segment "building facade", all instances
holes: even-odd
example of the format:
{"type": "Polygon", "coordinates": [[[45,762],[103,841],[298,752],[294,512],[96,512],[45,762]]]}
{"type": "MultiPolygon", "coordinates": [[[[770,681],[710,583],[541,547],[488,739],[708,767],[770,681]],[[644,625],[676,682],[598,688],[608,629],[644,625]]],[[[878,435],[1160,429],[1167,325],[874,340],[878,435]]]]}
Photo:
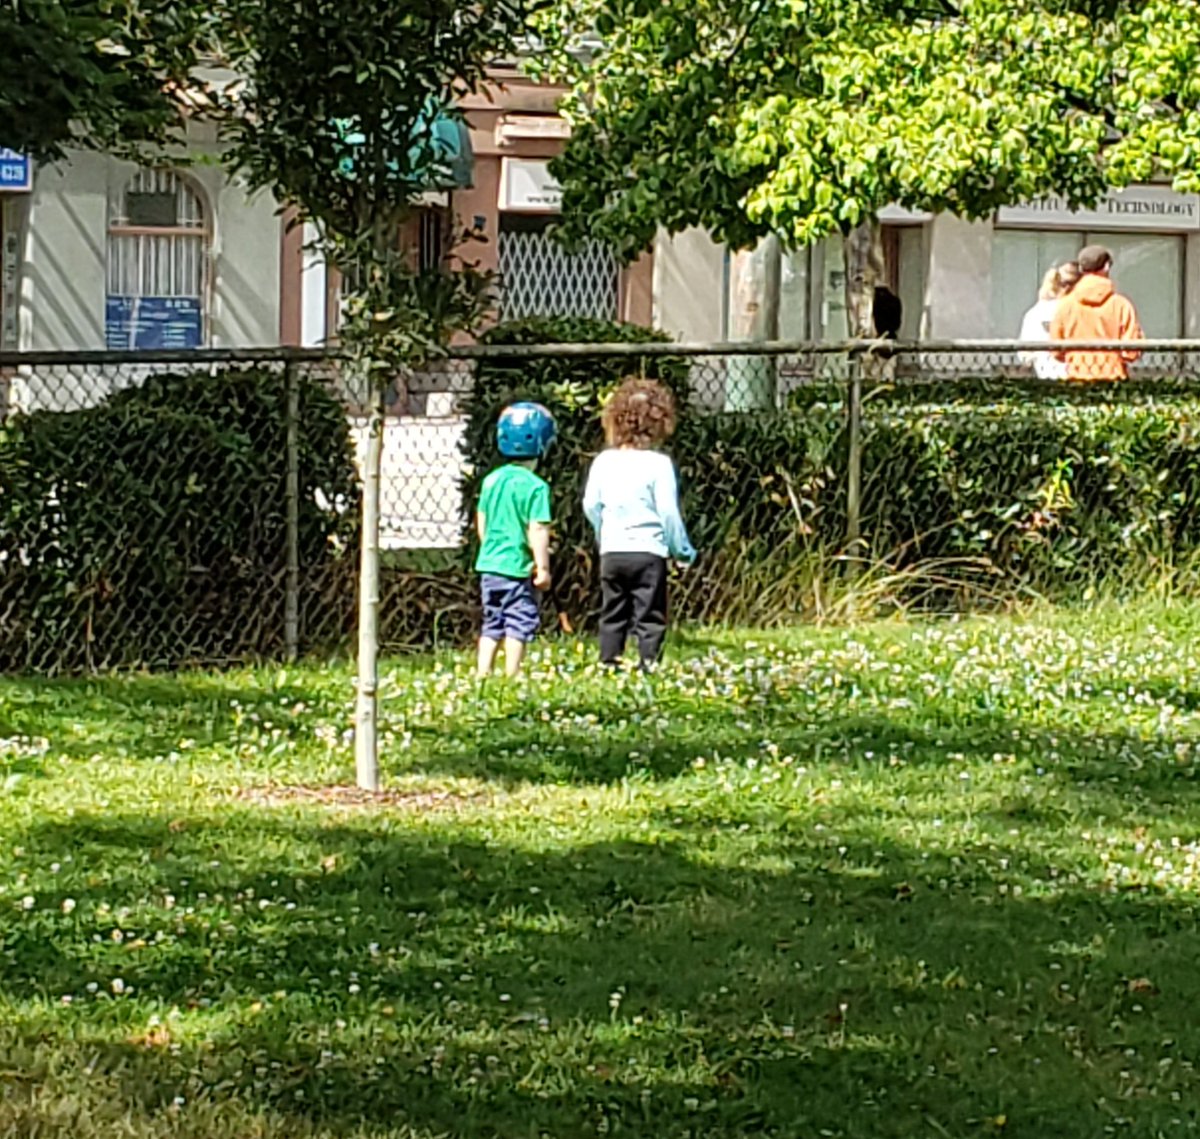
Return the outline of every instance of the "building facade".
{"type": "MultiPolygon", "coordinates": [[[[410,237],[421,261],[429,264],[454,252],[497,276],[497,318],[503,320],[545,315],[582,316],[650,324],[653,318],[653,252],[623,267],[602,244],[592,243],[576,253],[564,250],[551,235],[560,213],[561,191],[549,173],[549,162],[561,151],[570,130],[556,109],[562,90],[533,84],[515,68],[494,68],[488,86],[462,102],[468,125],[473,172],[470,186],[426,195],[410,237]],[[462,233],[471,233],[471,241],[456,243],[462,233]]],[[[337,274],[310,250],[315,233],[296,229],[285,237],[283,341],[311,346],[325,342],[336,334],[340,286],[337,274]]]]}
{"type": "MultiPolygon", "coordinates": [[[[1034,301],[1045,270],[1074,257],[1085,244],[1101,243],[1113,251],[1115,285],[1135,302],[1147,335],[1155,338],[1200,337],[1200,197],[1157,185],[1142,185],[1111,193],[1092,210],[1073,212],[1058,198],[1000,210],[992,220],[971,223],[948,215],[932,216],[891,209],[882,216],[890,286],[904,304],[902,337],[916,339],[1014,339],[1019,334],[1022,316],[1034,301]]],[[[699,231],[659,239],[655,253],[654,321],[683,340],[702,341],[739,337],[731,296],[737,291],[737,258],[699,231]]],[[[838,340],[846,335],[843,262],[840,239],[834,238],[784,256],[780,285],[780,338],[787,340],[838,340]]]]}
{"type": "MultiPolygon", "coordinates": [[[[191,123],[185,149],[147,169],[90,151],[72,153],[64,163],[35,170],[22,156],[0,150],[0,350],[72,350],[321,345],[337,337],[342,281],[316,250],[313,229],[294,225],[269,194],[251,194],[222,170],[211,127],[191,123]]],[[[420,263],[433,266],[455,251],[498,276],[497,318],[543,315],[589,316],[651,323],[652,256],[625,268],[599,243],[568,253],[550,237],[562,197],[547,168],[567,137],[566,124],[554,109],[560,92],[531,84],[513,68],[497,70],[490,88],[466,100],[471,174],[468,187],[427,194],[409,235],[420,263]],[[469,230],[473,240],[456,248],[457,236],[469,230]]]]}
{"type": "Polygon", "coordinates": [[[543,314],[584,315],[649,324],[652,317],[652,253],[628,267],[620,267],[607,249],[595,242],[576,253],[566,253],[549,236],[560,211],[561,193],[548,171],[549,160],[561,151],[570,130],[556,110],[562,91],[534,85],[514,70],[494,72],[494,86],[465,101],[475,157],[474,187],[460,195],[456,207],[461,218],[488,240],[476,255],[482,266],[498,272],[500,317],[511,318],[543,314]]]}
{"type": "Polygon", "coordinates": [[[213,141],[197,129],[189,140],[187,161],[142,168],[101,154],[77,152],[60,166],[38,169],[19,191],[0,191],[0,247],[3,251],[3,271],[0,275],[0,345],[16,350],[73,350],[258,346],[279,343],[281,250],[277,202],[268,194],[252,194],[221,170],[213,141]]]}
{"type": "MultiPolygon", "coordinates": [[[[252,194],[221,170],[215,139],[197,124],[189,132],[186,160],[143,168],[92,152],[73,154],[68,163],[35,171],[20,156],[0,149],[0,348],[32,350],[322,344],[337,336],[341,283],[313,247],[315,233],[289,223],[270,194],[252,194]]],[[[749,262],[696,230],[659,240],[633,265],[621,267],[602,244],[567,253],[551,237],[562,199],[547,166],[567,139],[568,126],[555,110],[560,92],[525,81],[515,69],[496,72],[491,87],[466,100],[471,173],[469,186],[427,195],[409,236],[422,264],[439,264],[455,251],[498,275],[497,317],[576,314],[654,324],[682,340],[711,342],[745,337],[744,297],[757,286],[749,262]],[[457,235],[469,231],[474,239],[456,248],[457,235]]],[[[1004,210],[983,223],[890,210],[882,216],[890,286],[902,301],[904,339],[1015,338],[1045,270],[1095,241],[1113,249],[1116,285],[1134,300],[1148,336],[1200,338],[1200,197],[1146,184],[1111,194],[1093,210],[1075,213],[1054,198],[1004,210]]],[[[843,264],[838,238],[784,255],[779,282],[779,336],[786,340],[837,340],[846,334],[843,264]]]]}

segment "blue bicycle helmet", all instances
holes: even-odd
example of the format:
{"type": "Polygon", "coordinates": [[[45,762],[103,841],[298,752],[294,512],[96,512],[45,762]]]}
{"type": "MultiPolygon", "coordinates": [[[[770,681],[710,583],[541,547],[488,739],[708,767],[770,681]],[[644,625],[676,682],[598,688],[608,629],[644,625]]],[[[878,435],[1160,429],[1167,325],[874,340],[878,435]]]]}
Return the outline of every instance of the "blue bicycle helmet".
{"type": "Polygon", "coordinates": [[[497,428],[497,444],[500,454],[508,458],[529,459],[543,457],[556,437],[556,424],[552,414],[543,404],[532,402],[517,402],[505,408],[498,419],[497,428]]]}

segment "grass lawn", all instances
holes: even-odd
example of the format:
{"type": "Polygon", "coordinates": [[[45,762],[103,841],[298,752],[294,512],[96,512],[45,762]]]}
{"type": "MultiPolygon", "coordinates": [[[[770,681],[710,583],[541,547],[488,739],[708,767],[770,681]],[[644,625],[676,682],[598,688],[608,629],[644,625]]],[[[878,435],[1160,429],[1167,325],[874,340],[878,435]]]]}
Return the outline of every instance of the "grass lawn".
{"type": "Polygon", "coordinates": [[[677,1139],[760,1134],[813,1139],[1172,1136],[1200,1131],[1200,959],[1196,893],[1200,880],[1200,607],[1141,607],[932,625],[718,636],[682,643],[654,682],[596,676],[587,645],[548,643],[521,686],[477,690],[463,659],[396,663],[386,670],[384,723],[389,800],[364,806],[284,790],[351,779],[351,674],[344,667],[62,681],[0,679],[0,1136],[237,1139],[632,1136],[677,1139]]]}

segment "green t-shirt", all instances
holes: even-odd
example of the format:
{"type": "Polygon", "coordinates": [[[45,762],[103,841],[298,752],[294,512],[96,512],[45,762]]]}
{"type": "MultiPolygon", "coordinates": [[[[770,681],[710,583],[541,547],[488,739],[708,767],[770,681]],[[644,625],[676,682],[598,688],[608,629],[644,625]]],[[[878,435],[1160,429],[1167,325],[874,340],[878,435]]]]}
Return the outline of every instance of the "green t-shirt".
{"type": "Polygon", "coordinates": [[[515,463],[510,463],[495,470],[486,477],[482,485],[478,509],[484,518],[483,538],[475,566],[477,572],[495,574],[518,579],[528,578],[533,571],[534,561],[528,538],[528,529],[531,523],[551,523],[551,502],[549,485],[529,468],[515,463]]]}

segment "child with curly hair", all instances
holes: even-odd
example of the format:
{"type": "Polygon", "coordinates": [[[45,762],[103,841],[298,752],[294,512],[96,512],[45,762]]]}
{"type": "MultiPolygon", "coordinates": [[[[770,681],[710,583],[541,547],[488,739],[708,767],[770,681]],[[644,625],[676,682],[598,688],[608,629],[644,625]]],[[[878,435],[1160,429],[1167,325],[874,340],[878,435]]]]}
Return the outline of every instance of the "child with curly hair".
{"type": "Polygon", "coordinates": [[[601,664],[617,666],[630,633],[636,638],[642,668],[650,668],[659,660],[667,627],[667,558],[691,564],[696,556],[680,512],[675,470],[671,458],[657,450],[674,432],[676,421],[675,399],[669,389],[657,381],[632,378],[622,384],[604,409],[602,420],[608,447],[592,461],[583,502],[585,514],[597,536],[601,557],[602,602],[599,639],[601,664]]]}

